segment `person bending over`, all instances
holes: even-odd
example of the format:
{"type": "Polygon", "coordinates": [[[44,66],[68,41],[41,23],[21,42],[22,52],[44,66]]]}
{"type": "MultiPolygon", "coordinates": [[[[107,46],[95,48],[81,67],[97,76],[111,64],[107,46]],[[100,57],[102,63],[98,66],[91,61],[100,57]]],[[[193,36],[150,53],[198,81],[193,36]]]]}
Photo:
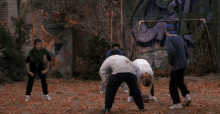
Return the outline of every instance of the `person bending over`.
{"type": "MultiPolygon", "coordinates": [[[[140,77],[138,81],[139,86],[141,89],[142,91],[143,86],[146,87],[150,88],[150,92],[152,97],[151,96],[151,100],[156,101],[158,101],[156,97],[154,95],[154,87],[153,83],[154,79],[154,74],[152,69],[149,63],[144,59],[137,59],[134,61],[132,62],[137,65],[140,69],[140,77]]],[[[128,102],[132,102],[133,99],[130,93],[128,99],[127,103],[128,102]]]]}
{"type": "Polygon", "coordinates": [[[144,110],[144,104],[142,96],[142,94],[138,85],[137,81],[140,76],[140,70],[138,66],[137,66],[133,63],[126,57],[118,54],[120,54],[121,53],[117,50],[112,50],[110,55],[112,55],[106,59],[103,63],[100,68],[99,73],[102,78],[102,82],[106,82],[107,76],[107,70],[110,68],[112,71],[112,75],[110,76],[109,77],[107,84],[107,86],[105,96],[105,108],[100,111],[103,112],[110,112],[114,101],[115,95],[118,89],[122,82],[126,82],[128,86],[136,104],[141,112],[145,111],[144,110]]]}

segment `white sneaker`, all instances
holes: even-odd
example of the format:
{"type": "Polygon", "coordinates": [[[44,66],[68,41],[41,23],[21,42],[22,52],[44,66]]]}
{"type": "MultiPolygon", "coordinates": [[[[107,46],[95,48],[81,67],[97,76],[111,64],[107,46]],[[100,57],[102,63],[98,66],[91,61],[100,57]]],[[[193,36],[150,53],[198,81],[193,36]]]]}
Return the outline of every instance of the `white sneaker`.
{"type": "Polygon", "coordinates": [[[104,94],[105,92],[105,90],[100,90],[100,94],[104,94]]]}
{"type": "Polygon", "coordinates": [[[133,101],[133,98],[132,97],[128,97],[127,103],[128,102],[129,103],[133,101]]]}
{"type": "Polygon", "coordinates": [[[181,103],[179,103],[174,105],[170,107],[168,108],[170,109],[182,109],[183,108],[181,103]]]}
{"type": "Polygon", "coordinates": [[[152,100],[157,102],[158,101],[156,97],[154,96],[152,96],[151,100],[152,98],[152,100]]]}
{"type": "Polygon", "coordinates": [[[192,100],[189,95],[190,94],[186,94],[185,98],[186,102],[186,106],[189,106],[190,105],[192,100]]]}
{"type": "Polygon", "coordinates": [[[26,102],[30,100],[30,95],[26,95],[25,102],[26,100],[26,102]]]}
{"type": "Polygon", "coordinates": [[[45,96],[45,99],[50,100],[51,100],[51,98],[47,93],[45,96]]]}
{"type": "Polygon", "coordinates": [[[129,91],[126,89],[124,89],[124,92],[128,93],[129,91]]]}

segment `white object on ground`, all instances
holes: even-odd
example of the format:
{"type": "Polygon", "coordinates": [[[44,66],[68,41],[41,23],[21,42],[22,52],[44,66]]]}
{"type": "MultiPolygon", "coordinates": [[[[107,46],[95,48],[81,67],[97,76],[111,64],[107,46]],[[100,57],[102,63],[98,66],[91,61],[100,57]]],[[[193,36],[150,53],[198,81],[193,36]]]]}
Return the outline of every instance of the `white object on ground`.
{"type": "Polygon", "coordinates": [[[186,94],[185,98],[186,102],[186,106],[189,106],[190,105],[192,100],[189,95],[190,94],[186,94]]]}
{"type": "Polygon", "coordinates": [[[30,100],[30,95],[26,95],[25,102],[26,100],[26,102],[30,100]]]}
{"type": "Polygon", "coordinates": [[[133,101],[133,98],[132,97],[128,97],[127,103],[128,102],[129,103],[133,101]]]}
{"type": "Polygon", "coordinates": [[[157,102],[158,101],[156,97],[154,96],[152,96],[151,99],[152,100],[157,102]]]}
{"type": "Polygon", "coordinates": [[[47,93],[45,96],[45,99],[50,100],[51,100],[51,98],[47,93]]]}
{"type": "Polygon", "coordinates": [[[174,105],[170,107],[168,108],[170,109],[182,109],[183,108],[181,103],[179,103],[174,105]]]}

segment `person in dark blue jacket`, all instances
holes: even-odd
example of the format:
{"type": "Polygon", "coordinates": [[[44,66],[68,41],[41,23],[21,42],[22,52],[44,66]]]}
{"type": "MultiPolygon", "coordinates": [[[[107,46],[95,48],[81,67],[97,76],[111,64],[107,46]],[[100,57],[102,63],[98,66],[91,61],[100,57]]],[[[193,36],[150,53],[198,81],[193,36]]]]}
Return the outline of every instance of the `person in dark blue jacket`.
{"type": "Polygon", "coordinates": [[[185,97],[186,102],[186,106],[187,104],[189,106],[192,100],[191,99],[189,95],[190,92],[184,82],[184,73],[186,68],[188,64],[189,52],[189,50],[185,43],[183,38],[176,34],[175,30],[174,29],[174,25],[172,24],[167,24],[166,27],[165,32],[167,36],[166,41],[166,45],[168,49],[168,60],[170,65],[171,71],[170,81],[169,85],[169,89],[171,96],[174,105],[169,108],[172,109],[182,109],[182,105],[180,99],[179,93],[178,92],[178,88],[179,88],[181,92],[183,97],[185,97]]]}
{"type": "Polygon", "coordinates": [[[115,49],[119,49],[118,50],[120,53],[120,55],[123,55],[123,52],[120,48],[120,44],[116,43],[112,45],[112,48],[114,49],[112,49],[107,52],[106,57],[107,59],[109,57],[112,50],[115,49]]]}
{"type": "MultiPolygon", "coordinates": [[[[113,49],[117,49],[120,53],[119,55],[123,55],[123,52],[120,48],[120,44],[116,43],[112,45],[112,49],[109,50],[106,55],[106,60],[110,55],[110,54],[113,49]]],[[[101,82],[100,87],[100,92],[101,94],[104,93],[106,88],[105,87],[105,83],[101,82]]],[[[127,86],[125,82],[124,81],[121,85],[121,86],[125,92],[129,92],[127,86]]],[[[110,77],[110,72],[111,72],[109,68],[107,71],[108,76],[109,75],[110,77]]]]}

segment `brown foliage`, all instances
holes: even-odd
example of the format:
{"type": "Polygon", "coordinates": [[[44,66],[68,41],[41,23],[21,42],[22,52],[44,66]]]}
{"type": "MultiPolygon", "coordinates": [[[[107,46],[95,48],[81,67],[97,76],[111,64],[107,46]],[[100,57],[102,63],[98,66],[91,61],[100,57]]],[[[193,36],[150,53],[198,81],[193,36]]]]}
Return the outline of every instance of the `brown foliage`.
{"type": "Polygon", "coordinates": [[[209,73],[213,71],[212,66],[212,62],[210,57],[201,57],[197,63],[192,64],[192,67],[191,65],[190,69],[193,74],[196,74],[193,76],[202,76],[209,73]]]}
{"type": "MultiPolygon", "coordinates": [[[[98,114],[103,107],[104,109],[105,95],[99,93],[99,87],[100,81],[83,81],[72,79],[65,80],[63,79],[47,79],[48,87],[52,100],[50,101],[45,100],[41,88],[41,84],[40,80],[35,80],[32,93],[31,98],[29,102],[24,102],[25,96],[24,94],[26,90],[27,80],[22,82],[14,83],[13,85],[7,84],[3,86],[0,86],[0,113],[59,113],[82,114],[98,114]]],[[[171,98],[169,94],[169,83],[168,79],[164,78],[166,80],[155,80],[154,84],[155,90],[155,95],[159,101],[155,102],[150,100],[148,103],[145,103],[145,109],[148,109],[142,114],[166,114],[164,113],[177,114],[179,113],[184,114],[213,113],[220,113],[219,104],[220,95],[219,87],[219,79],[206,80],[201,78],[195,81],[190,81],[186,80],[188,88],[191,92],[190,95],[193,101],[191,106],[183,106],[183,110],[169,110],[168,107],[172,106],[172,102],[171,98]]],[[[112,109],[112,113],[134,114],[138,113],[138,109],[134,102],[132,103],[127,103],[128,94],[124,92],[120,87],[116,94],[114,102],[112,109]]],[[[143,95],[149,95],[149,91],[147,91],[147,88],[143,88],[142,91],[143,95]]],[[[185,102],[183,97],[181,98],[183,105],[185,102]]]]}
{"type": "Polygon", "coordinates": [[[154,76],[157,77],[169,77],[169,73],[171,73],[167,70],[157,69],[159,70],[155,70],[154,72],[154,76]]]}
{"type": "Polygon", "coordinates": [[[75,69],[76,73],[81,73],[82,76],[84,76],[86,72],[85,71],[89,68],[88,63],[88,61],[81,58],[77,56],[76,58],[75,65],[75,69]]]}

